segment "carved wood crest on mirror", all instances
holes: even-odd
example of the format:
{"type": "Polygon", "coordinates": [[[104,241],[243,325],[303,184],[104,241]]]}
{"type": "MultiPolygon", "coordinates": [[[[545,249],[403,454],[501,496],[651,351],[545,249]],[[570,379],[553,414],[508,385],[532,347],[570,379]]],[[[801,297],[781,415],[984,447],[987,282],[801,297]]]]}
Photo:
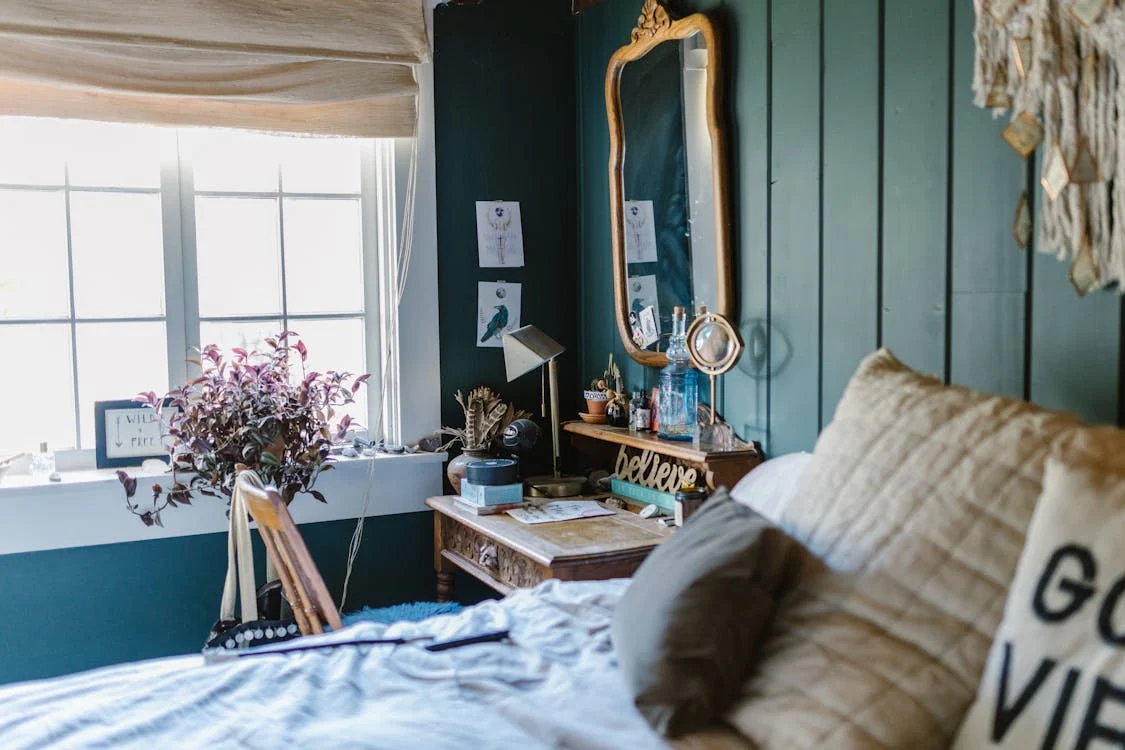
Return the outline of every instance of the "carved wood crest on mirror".
{"type": "Polygon", "coordinates": [[[726,147],[722,122],[722,54],[713,24],[699,12],[676,20],[658,0],[646,0],[630,43],[614,52],[607,70],[605,90],[610,140],[609,180],[615,303],[618,329],[629,356],[647,366],[663,366],[674,306],[693,311],[701,305],[729,319],[735,314],[731,258],[726,147]]]}

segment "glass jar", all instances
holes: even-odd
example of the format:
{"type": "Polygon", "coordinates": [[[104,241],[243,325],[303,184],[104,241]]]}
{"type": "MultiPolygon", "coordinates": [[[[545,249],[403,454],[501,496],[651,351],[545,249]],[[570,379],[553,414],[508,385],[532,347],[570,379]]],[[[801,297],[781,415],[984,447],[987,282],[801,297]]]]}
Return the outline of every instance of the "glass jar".
{"type": "Polygon", "coordinates": [[[698,427],[698,372],[691,364],[686,342],[686,317],[684,308],[678,306],[674,308],[672,332],[667,353],[669,364],[661,370],[659,378],[658,433],[661,438],[679,441],[694,441],[698,427]]]}
{"type": "Polygon", "coordinates": [[[30,475],[40,477],[48,477],[55,472],[55,457],[54,452],[49,450],[47,442],[41,442],[38,453],[33,453],[30,457],[28,469],[30,475]]]}

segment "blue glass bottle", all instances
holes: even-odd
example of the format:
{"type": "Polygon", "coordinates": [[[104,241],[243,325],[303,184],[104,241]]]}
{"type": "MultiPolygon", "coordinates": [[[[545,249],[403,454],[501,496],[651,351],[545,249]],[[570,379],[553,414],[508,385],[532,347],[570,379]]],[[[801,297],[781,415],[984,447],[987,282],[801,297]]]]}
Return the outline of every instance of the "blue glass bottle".
{"type": "Polygon", "coordinates": [[[659,401],[657,410],[658,434],[661,438],[680,441],[693,441],[698,428],[697,410],[699,373],[691,366],[686,339],[686,315],[683,307],[675,307],[673,313],[673,327],[667,354],[669,363],[659,374],[659,401]]]}

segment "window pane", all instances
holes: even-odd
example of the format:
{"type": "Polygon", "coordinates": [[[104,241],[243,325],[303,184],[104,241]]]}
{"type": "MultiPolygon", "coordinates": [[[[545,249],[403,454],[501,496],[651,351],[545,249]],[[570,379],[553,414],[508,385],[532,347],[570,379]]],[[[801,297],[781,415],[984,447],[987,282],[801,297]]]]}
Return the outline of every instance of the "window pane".
{"type": "Polygon", "coordinates": [[[65,181],[64,170],[64,121],[37,118],[5,117],[0,119],[0,183],[10,184],[63,185],[65,181]]]}
{"type": "Polygon", "coordinates": [[[360,193],[360,159],[361,141],[354,139],[332,138],[288,138],[281,142],[282,187],[288,192],[325,193],[360,193]]]}
{"type": "MultiPolygon", "coordinates": [[[[290,329],[298,333],[308,349],[308,360],[305,366],[305,371],[325,372],[329,370],[349,372],[358,375],[366,372],[365,326],[363,319],[345,319],[341,320],[290,320],[290,329]]],[[[362,387],[356,395],[356,402],[342,411],[362,424],[367,425],[367,410],[368,396],[366,387],[362,387]]],[[[296,364],[294,372],[300,372],[300,365],[296,364]]]]}
{"type": "Polygon", "coordinates": [[[284,199],[285,254],[288,310],[293,314],[312,313],[362,312],[364,308],[360,208],[358,200],[284,199]]]}
{"type": "Polygon", "coordinates": [[[43,324],[39,325],[0,325],[0,350],[3,354],[4,365],[0,370],[0,455],[37,449],[40,442],[45,441],[53,448],[62,449],[75,447],[74,397],[73,393],[70,331],[68,324],[43,324]]]}
{"type": "Polygon", "coordinates": [[[69,313],[69,296],[66,251],[66,226],[65,199],[63,193],[39,192],[0,191],[0,319],[56,317],[66,317],[69,313]]]}
{"type": "Polygon", "coordinates": [[[89,122],[74,122],[69,139],[68,159],[70,185],[93,186],[158,188],[160,184],[160,131],[157,127],[89,122]]]}
{"type": "Polygon", "coordinates": [[[75,299],[77,315],[88,317],[128,317],[161,316],[164,312],[163,234],[160,196],[149,194],[93,193],[74,193],[71,197],[72,247],[75,278],[75,299]]]}
{"type": "Polygon", "coordinates": [[[282,326],[280,319],[256,321],[233,321],[211,322],[204,321],[200,323],[200,341],[202,345],[217,344],[225,353],[236,347],[250,351],[255,349],[262,352],[265,348],[264,339],[270,336],[275,336],[281,332],[282,326]]]}
{"type": "Polygon", "coordinates": [[[278,188],[279,150],[277,137],[240,131],[216,129],[199,129],[185,132],[183,142],[189,146],[189,157],[192,163],[195,190],[248,191],[267,191],[276,192],[278,188]]]}
{"type": "Polygon", "coordinates": [[[278,246],[279,224],[277,202],[271,199],[201,197],[196,199],[196,234],[200,316],[219,317],[235,315],[268,315],[281,313],[281,291],[280,254],[278,246]]]}
{"type": "Polygon", "coordinates": [[[117,323],[77,324],[77,354],[79,393],[83,448],[94,448],[94,402],[99,400],[130,399],[144,391],[154,391],[160,395],[168,390],[168,370],[165,323],[117,323]]]}

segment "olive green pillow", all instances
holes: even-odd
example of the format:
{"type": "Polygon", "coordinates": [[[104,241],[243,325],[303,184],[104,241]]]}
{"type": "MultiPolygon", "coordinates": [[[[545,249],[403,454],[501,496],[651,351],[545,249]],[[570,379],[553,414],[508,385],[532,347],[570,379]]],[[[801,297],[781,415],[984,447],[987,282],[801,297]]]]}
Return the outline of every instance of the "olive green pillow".
{"type": "Polygon", "coordinates": [[[616,609],[611,629],[620,668],[640,712],[657,731],[672,738],[705,728],[719,718],[738,695],[753,666],[761,642],[767,634],[778,598],[799,579],[800,568],[811,559],[801,546],[759,514],[730,499],[725,490],[720,490],[681,528],[655,550],[641,566],[616,609]]]}

